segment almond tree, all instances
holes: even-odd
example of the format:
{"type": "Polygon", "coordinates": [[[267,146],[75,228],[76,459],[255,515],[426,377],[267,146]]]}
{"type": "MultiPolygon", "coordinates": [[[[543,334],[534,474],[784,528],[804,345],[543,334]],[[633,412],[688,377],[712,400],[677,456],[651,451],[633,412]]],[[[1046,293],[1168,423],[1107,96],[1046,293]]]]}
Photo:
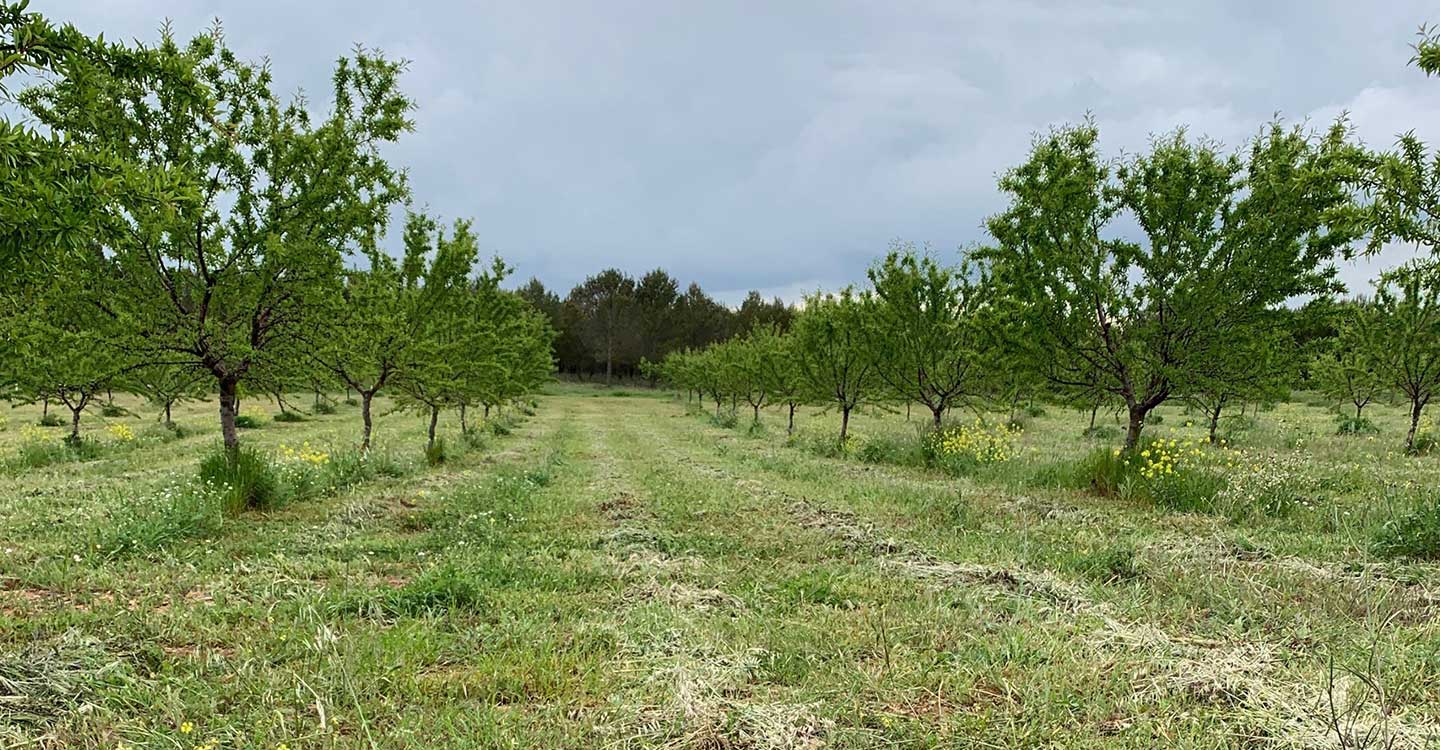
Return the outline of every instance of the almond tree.
{"type": "Polygon", "coordinates": [[[1094,125],[1061,128],[1037,138],[1029,160],[1002,176],[999,187],[1011,198],[1009,207],[986,223],[998,245],[983,252],[1002,288],[1008,312],[1016,321],[1010,343],[1060,394],[1106,392],[1123,402],[1128,413],[1127,449],[1138,445],[1146,419],[1156,407],[1225,374],[1235,344],[1256,331],[1257,323],[1297,295],[1330,293],[1336,287],[1331,259],[1360,233],[1351,193],[1357,156],[1341,123],[1319,137],[1272,123],[1241,153],[1226,156],[1215,143],[1190,140],[1182,131],[1155,141],[1148,153],[1113,166],[1100,158],[1094,125]],[[1130,242],[1110,228],[1122,216],[1137,223],[1142,241],[1130,242]]]}
{"type": "Polygon", "coordinates": [[[409,213],[404,229],[404,256],[400,261],[375,247],[367,251],[368,268],[346,272],[344,289],[328,321],[321,321],[307,338],[305,349],[314,361],[360,395],[362,420],[361,452],[369,451],[373,431],[372,408],[374,398],[406,363],[427,321],[454,298],[467,292],[467,276],[476,259],[477,245],[469,223],[457,221],[449,238],[437,233],[436,221],[423,214],[409,213]]]}
{"type": "Polygon", "coordinates": [[[299,97],[285,104],[272,91],[269,67],[243,61],[227,48],[218,27],[181,46],[166,28],[158,45],[119,52],[98,42],[87,45],[70,75],[25,91],[20,100],[39,121],[82,147],[111,154],[175,181],[190,199],[172,207],[140,196],[122,195],[105,208],[104,219],[116,232],[93,262],[95,276],[109,281],[98,301],[123,331],[111,344],[132,361],[194,365],[209,373],[219,394],[219,415],[224,444],[231,456],[239,446],[235,418],[241,381],[264,381],[266,370],[281,364],[276,355],[308,325],[310,316],[327,308],[321,300],[339,293],[344,250],[373,247],[393,207],[406,196],[403,176],[382,158],[378,149],[412,127],[406,116],[412,104],[397,88],[402,65],[362,50],[336,63],[332,104],[321,120],[312,120],[310,103],[299,97]]]}
{"type": "Polygon", "coordinates": [[[814,401],[840,410],[842,420],[838,439],[842,445],[847,438],[850,416],[854,409],[868,399],[880,383],[876,375],[874,358],[864,333],[866,305],[861,297],[848,287],[837,294],[817,294],[807,297],[802,311],[794,322],[791,333],[794,359],[802,389],[814,401]]]}
{"type": "Polygon", "coordinates": [[[932,414],[934,429],[939,429],[946,410],[959,401],[980,396],[984,392],[983,329],[977,318],[981,302],[980,293],[968,276],[968,269],[947,267],[917,253],[912,245],[896,245],[884,259],[871,267],[867,273],[873,287],[872,302],[864,330],[877,377],[900,399],[922,403],[932,414]]]}
{"type": "Polygon", "coordinates": [[[1440,391],[1440,266],[1434,260],[1413,261],[1385,274],[1377,281],[1375,299],[1359,316],[1357,341],[1363,344],[1363,352],[1383,381],[1406,397],[1410,407],[1410,422],[1405,445],[1407,451],[1415,451],[1415,440],[1423,410],[1440,391]]]}

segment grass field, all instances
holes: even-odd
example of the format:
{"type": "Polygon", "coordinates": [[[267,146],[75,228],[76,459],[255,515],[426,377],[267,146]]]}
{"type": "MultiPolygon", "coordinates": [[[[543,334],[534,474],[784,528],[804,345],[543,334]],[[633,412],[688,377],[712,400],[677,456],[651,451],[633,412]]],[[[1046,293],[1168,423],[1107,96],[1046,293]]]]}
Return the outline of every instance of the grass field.
{"type": "MultiPolygon", "coordinates": [[[[112,544],[120,530],[159,527],[217,437],[210,403],[186,407],[178,418],[193,434],[176,439],[145,420],[117,416],[136,436],[87,420],[99,443],[85,462],[19,461],[39,410],[6,410],[0,456],[0,748],[431,748],[1440,747],[1440,567],[1372,552],[1377,529],[1440,485],[1440,457],[1403,457],[1399,409],[1376,408],[1376,438],[1339,436],[1325,406],[1298,401],[1261,414],[1230,439],[1250,461],[1283,473],[1296,502],[1279,512],[1182,512],[1133,497],[1103,496],[1066,484],[1066,468],[1107,443],[1080,437],[1089,416],[1053,410],[1030,417],[1013,456],[961,477],[883,461],[863,447],[915,432],[902,414],[864,413],[853,422],[860,448],[841,458],[815,452],[838,426],[834,414],[800,414],[801,435],[788,442],[781,413],[766,413],[764,430],[724,429],[665,393],[554,386],[512,431],[466,447],[453,421],[443,423],[454,455],[440,468],[424,465],[422,419],[386,413],[376,427],[387,472],[266,511],[148,536],[143,546],[112,544]]],[[[280,444],[341,456],[358,433],[358,409],[279,424],[255,401],[244,409],[263,418],[242,439],[283,454],[280,444]]],[[[1179,440],[1204,436],[1177,408],[1149,430],[1179,440]]]]}

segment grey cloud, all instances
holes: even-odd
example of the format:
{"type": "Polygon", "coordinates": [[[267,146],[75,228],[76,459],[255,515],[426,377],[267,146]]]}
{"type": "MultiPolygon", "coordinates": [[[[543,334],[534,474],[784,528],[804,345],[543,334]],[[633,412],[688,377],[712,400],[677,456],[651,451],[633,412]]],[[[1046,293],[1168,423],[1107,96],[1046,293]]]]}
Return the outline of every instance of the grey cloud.
{"type": "MultiPolygon", "coordinates": [[[[251,1],[37,0],[35,8],[91,31],[150,40],[166,15],[185,36],[221,16],[232,44],[246,56],[269,55],[281,86],[324,94],[332,60],[358,42],[413,61],[405,83],[418,101],[417,130],[392,155],[410,168],[418,202],[448,217],[472,216],[488,250],[562,290],[606,264],[641,272],[658,264],[735,302],[750,287],[785,294],[854,281],[894,237],[928,243],[942,252],[982,240],[981,221],[1001,207],[994,176],[1023,157],[1033,132],[1093,113],[1109,153],[1141,149],[1150,135],[1181,126],[1238,145],[1274,114],[1323,124],[1346,110],[1365,140],[1379,146],[1411,128],[1439,143],[1440,85],[1405,65],[1416,25],[1440,18],[1426,3],[1274,2],[945,2],[652,3],[646,2],[423,3],[251,1]]],[[[1363,285],[1376,269],[1369,262],[1344,269],[1351,286],[1363,285]]]]}

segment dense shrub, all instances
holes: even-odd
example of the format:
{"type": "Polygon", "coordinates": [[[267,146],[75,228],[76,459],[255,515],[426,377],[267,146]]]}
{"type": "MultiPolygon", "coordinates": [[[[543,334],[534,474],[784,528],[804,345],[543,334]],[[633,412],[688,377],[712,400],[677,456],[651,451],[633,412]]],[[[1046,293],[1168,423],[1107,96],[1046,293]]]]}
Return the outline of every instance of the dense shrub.
{"type": "Polygon", "coordinates": [[[1105,442],[1110,442],[1119,439],[1120,435],[1118,428],[1110,425],[1097,425],[1092,427],[1087,427],[1082,433],[1082,437],[1089,439],[1105,442]]]}
{"type": "Polygon", "coordinates": [[[425,458],[428,465],[433,467],[441,465],[447,461],[449,456],[446,445],[446,442],[443,436],[437,436],[433,443],[427,445],[425,452],[425,458]]]}
{"type": "Polygon", "coordinates": [[[226,514],[235,515],[247,510],[266,510],[278,507],[281,499],[281,489],[274,472],[265,456],[252,448],[242,447],[233,452],[218,448],[204,458],[200,464],[199,478],[203,487],[217,491],[222,499],[221,506],[226,514]]]}
{"type": "Polygon", "coordinates": [[[927,434],[921,443],[921,450],[925,464],[957,476],[970,474],[982,465],[1008,461],[1019,454],[1018,442],[1023,430],[1012,425],[992,425],[978,419],[972,423],[948,426],[927,434]]]}
{"type": "Polygon", "coordinates": [[[1376,534],[1372,546],[1372,551],[1379,556],[1393,558],[1400,557],[1427,560],[1440,560],[1440,495],[1416,504],[1410,511],[1383,524],[1376,534]]]}
{"type": "Polygon", "coordinates": [[[1337,416],[1337,435],[1368,435],[1380,433],[1378,427],[1367,418],[1342,414],[1337,416]]]}
{"type": "Polygon", "coordinates": [[[733,411],[723,411],[718,414],[713,414],[710,418],[710,423],[716,426],[727,429],[734,429],[738,424],[738,415],[733,411]]]}

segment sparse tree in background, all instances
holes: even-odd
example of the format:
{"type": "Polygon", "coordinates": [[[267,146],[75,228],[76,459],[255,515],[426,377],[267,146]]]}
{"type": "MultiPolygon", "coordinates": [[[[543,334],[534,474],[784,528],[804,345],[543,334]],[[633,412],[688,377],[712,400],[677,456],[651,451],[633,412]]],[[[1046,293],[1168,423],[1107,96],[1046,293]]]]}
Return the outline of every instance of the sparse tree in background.
{"type": "Polygon", "coordinates": [[[1423,411],[1440,390],[1440,270],[1435,261],[1425,260],[1411,262],[1383,275],[1377,283],[1374,301],[1359,315],[1357,340],[1364,346],[1364,354],[1380,378],[1408,400],[1410,416],[1405,445],[1407,451],[1415,451],[1417,433],[1423,411]]]}
{"type": "Polygon", "coordinates": [[[173,427],[173,407],[185,401],[201,399],[208,395],[209,376],[206,372],[188,364],[171,364],[167,365],[152,365],[137,369],[129,378],[129,388],[146,398],[149,402],[160,410],[160,418],[166,427],[173,427]]]}
{"type": "Polygon", "coordinates": [[[625,358],[634,342],[633,321],[635,298],[635,284],[633,279],[620,271],[612,268],[590,277],[572,291],[567,301],[577,309],[583,337],[596,359],[604,363],[605,383],[611,384],[617,358],[625,358]]]}
{"type": "Polygon", "coordinates": [[[838,409],[841,413],[841,426],[838,438],[842,445],[847,440],[851,412],[869,399],[879,383],[863,328],[866,324],[867,305],[850,287],[836,294],[816,294],[806,298],[803,312],[796,318],[791,333],[795,363],[803,389],[814,402],[838,409]]]}
{"type": "Polygon", "coordinates": [[[931,258],[918,254],[913,246],[897,245],[867,272],[874,291],[863,331],[877,377],[900,399],[920,403],[931,412],[934,429],[939,429],[946,410],[956,403],[984,395],[985,371],[982,350],[983,328],[977,317],[982,300],[979,291],[966,276],[967,269],[944,267],[931,258]]]}
{"type": "Polygon", "coordinates": [[[1156,140],[1148,154],[1130,160],[1113,172],[1100,158],[1094,125],[1058,129],[1037,139],[1029,161],[1002,176],[1000,186],[1010,197],[1010,206],[987,223],[999,245],[982,254],[991,263],[1018,324],[1012,342],[1032,367],[1061,392],[1092,391],[1097,385],[1124,402],[1128,414],[1127,449],[1138,444],[1147,417],[1158,405],[1198,387],[1198,377],[1257,322],[1296,295],[1328,293],[1335,288],[1330,260],[1359,234],[1350,193],[1356,159],[1342,123],[1318,138],[1274,123],[1257,137],[1243,157],[1223,155],[1215,144],[1188,139],[1182,132],[1156,140]],[[1106,236],[1106,229],[1123,213],[1137,221],[1146,241],[1137,244],[1106,236]]]}

